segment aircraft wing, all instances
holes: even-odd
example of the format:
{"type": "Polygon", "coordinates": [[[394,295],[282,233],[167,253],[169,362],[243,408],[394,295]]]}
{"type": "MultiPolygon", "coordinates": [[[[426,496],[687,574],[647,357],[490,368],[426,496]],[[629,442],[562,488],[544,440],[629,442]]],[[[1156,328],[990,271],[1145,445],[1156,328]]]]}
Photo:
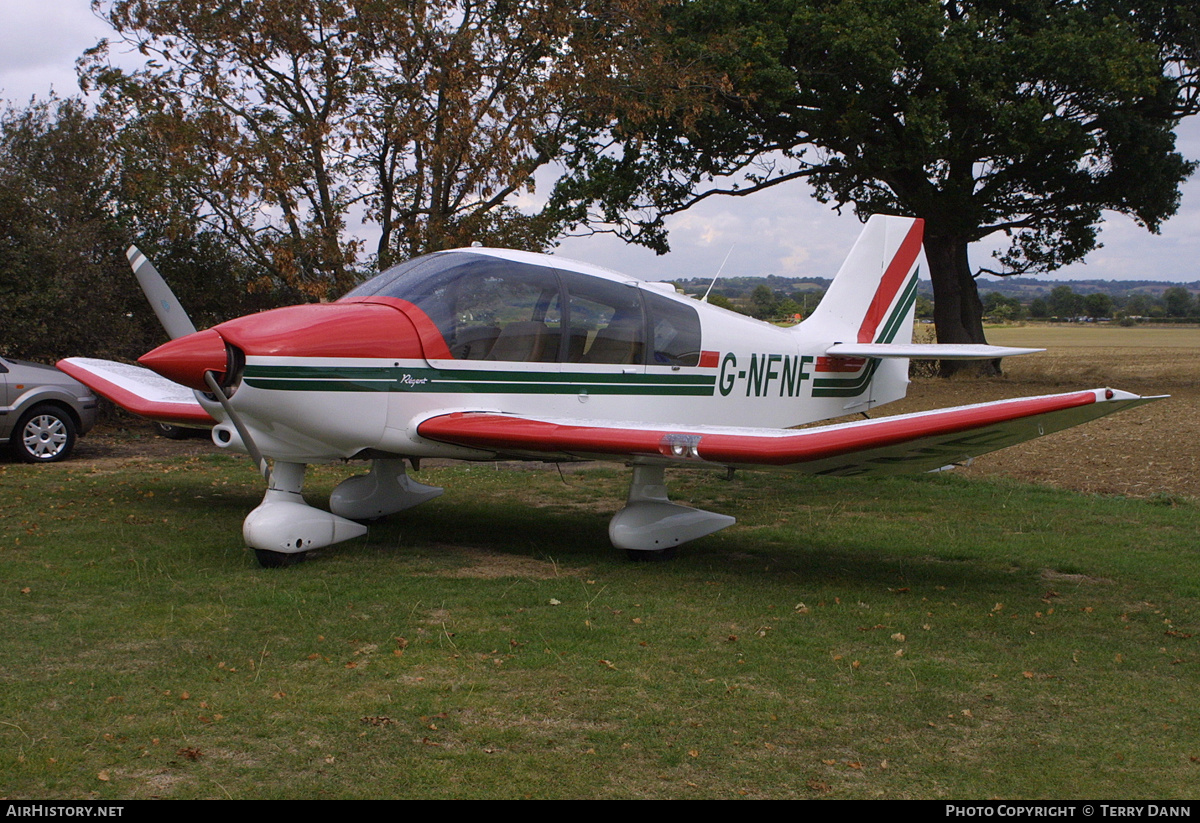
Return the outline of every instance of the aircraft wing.
{"type": "Polygon", "coordinates": [[[532,418],[507,414],[458,412],[432,417],[418,425],[418,434],[429,439],[524,459],[620,459],[681,466],[712,465],[725,467],[772,468],[835,476],[913,473],[931,471],[1157,399],[1109,389],[1095,390],[1008,400],[803,429],[768,429],[729,427],[668,427],[658,424],[532,418]]]}
{"type": "Polygon", "coordinates": [[[189,425],[212,425],[216,422],[197,401],[193,391],[144,368],[113,361],[85,358],[68,358],[57,363],[58,368],[124,409],[159,422],[189,425]]]}

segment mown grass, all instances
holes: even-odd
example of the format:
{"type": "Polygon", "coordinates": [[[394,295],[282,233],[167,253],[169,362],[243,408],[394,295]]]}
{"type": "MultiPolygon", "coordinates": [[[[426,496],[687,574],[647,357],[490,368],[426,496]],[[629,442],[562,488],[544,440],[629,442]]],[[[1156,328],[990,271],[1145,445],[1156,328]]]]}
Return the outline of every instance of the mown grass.
{"type": "MultiPolygon", "coordinates": [[[[684,548],[673,563],[630,564],[606,543],[606,522],[625,494],[625,470],[499,470],[491,466],[424,469],[419,478],[446,486],[446,494],[294,569],[262,571],[242,547],[239,522],[262,494],[246,462],[215,455],[105,472],[80,466],[0,466],[0,795],[10,798],[375,797],[659,797],[1186,798],[1200,781],[1200,720],[1194,712],[1200,681],[1200,555],[1196,548],[1200,509],[1190,500],[1104,498],[950,475],[878,482],[741,473],[730,482],[702,472],[671,475],[673,498],[739,516],[738,526],[684,548]]],[[[314,504],[351,468],[317,470],[309,483],[314,504]]]]}

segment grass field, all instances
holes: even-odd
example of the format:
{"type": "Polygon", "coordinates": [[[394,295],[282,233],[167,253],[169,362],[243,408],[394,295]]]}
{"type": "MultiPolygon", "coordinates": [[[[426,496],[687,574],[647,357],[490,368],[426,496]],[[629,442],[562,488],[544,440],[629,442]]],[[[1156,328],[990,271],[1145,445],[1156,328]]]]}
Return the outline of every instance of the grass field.
{"type": "MultiPolygon", "coordinates": [[[[686,547],[674,563],[630,564],[607,545],[606,522],[626,494],[626,471],[600,467],[567,472],[506,466],[426,467],[419,479],[446,486],[446,494],[292,570],[262,571],[241,544],[240,521],[262,494],[248,461],[192,450],[161,458],[174,444],[155,441],[156,459],[95,455],[57,466],[0,465],[0,735],[0,798],[686,797],[691,798],[1190,798],[1200,782],[1200,551],[1200,506],[1186,494],[1150,488],[1143,496],[1080,493],[979,471],[879,482],[740,473],[731,482],[703,472],[671,475],[673,498],[738,516],[739,525],[686,547]]],[[[913,394],[1041,393],[1041,378],[1020,382],[1013,369],[1000,381],[919,383],[913,394]]],[[[309,488],[314,504],[355,467],[319,468],[309,488]]],[[[140,442],[116,435],[89,448],[137,451],[140,442]]],[[[1087,464],[1076,443],[1061,462],[1087,464]]]]}

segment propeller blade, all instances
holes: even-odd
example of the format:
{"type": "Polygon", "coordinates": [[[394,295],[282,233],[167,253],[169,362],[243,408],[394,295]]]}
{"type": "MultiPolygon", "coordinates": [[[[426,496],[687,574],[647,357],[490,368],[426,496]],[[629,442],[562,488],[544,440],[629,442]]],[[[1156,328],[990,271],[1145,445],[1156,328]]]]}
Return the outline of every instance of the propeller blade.
{"type": "Polygon", "coordinates": [[[204,374],[206,384],[221,404],[258,469],[270,485],[272,478],[272,474],[270,466],[250,435],[239,414],[235,411],[229,398],[210,370],[204,374]]]}
{"type": "Polygon", "coordinates": [[[135,246],[130,246],[126,253],[137,279],[151,306],[170,338],[175,339],[196,332],[196,328],[169,287],[149,259],[135,246]]]}

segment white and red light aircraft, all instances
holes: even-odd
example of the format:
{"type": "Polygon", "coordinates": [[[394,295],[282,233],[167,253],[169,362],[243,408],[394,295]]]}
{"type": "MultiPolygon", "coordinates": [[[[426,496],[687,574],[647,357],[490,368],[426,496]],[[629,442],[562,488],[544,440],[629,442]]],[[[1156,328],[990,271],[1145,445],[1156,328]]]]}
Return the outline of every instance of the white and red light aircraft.
{"type": "Polygon", "coordinates": [[[252,455],[269,484],[263,502],[246,517],[242,533],[263,566],[290,565],[310,550],[363,535],[362,523],[419,505],[443,491],[411,480],[404,466],[424,458],[620,461],[633,467],[628,501],[609,523],[612,544],[643,558],[730,526],[735,518],[672,503],[664,483],[665,467],[788,469],[823,475],[887,474],[930,471],[1156,399],[1105,389],[1009,400],[797,430],[786,428],[865,411],[905,396],[909,358],[988,359],[1038,350],[911,343],[923,221],[908,218],[872,216],[815,313],[797,326],[783,329],[675,293],[674,287],[551,256],[474,247],[426,255],[391,268],[332,303],[293,306],[238,318],[198,333],[150,262],[133,247],[129,259],[171,340],[138,360],[145,368],[82,358],[64,359],[58,367],[123,407],[157,421],[212,425],[216,446],[252,455]],[[301,494],[306,464],[369,458],[370,473],[345,480],[333,491],[329,512],[308,506],[301,494]]]}

